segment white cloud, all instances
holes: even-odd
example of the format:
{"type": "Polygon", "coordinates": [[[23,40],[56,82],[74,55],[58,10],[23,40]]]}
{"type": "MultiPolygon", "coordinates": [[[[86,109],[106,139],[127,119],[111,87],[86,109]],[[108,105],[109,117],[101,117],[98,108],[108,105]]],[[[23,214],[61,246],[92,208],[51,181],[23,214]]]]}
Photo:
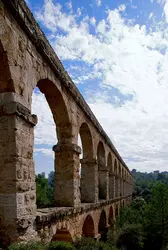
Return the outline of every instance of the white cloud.
{"type": "Polygon", "coordinates": [[[149,20],[150,19],[153,17],[154,13],[152,11],[149,16],[149,20]]]}
{"type": "Polygon", "coordinates": [[[163,14],[161,14],[165,16],[165,22],[168,23],[168,0],[157,0],[157,3],[163,6],[163,14]]]}
{"type": "MultiPolygon", "coordinates": [[[[167,104],[168,102],[168,75],[167,71],[168,59],[168,29],[159,24],[154,25],[154,28],[147,30],[145,25],[134,24],[133,20],[127,20],[123,19],[120,13],[121,9],[108,10],[105,19],[92,21],[87,16],[78,21],[78,13],[64,13],[60,4],[54,5],[51,0],[46,0],[43,10],[36,14],[38,20],[42,22],[51,33],[55,41],[53,45],[57,53],[62,60],[70,60],[73,62],[83,62],[87,65],[91,66],[92,70],[87,74],[79,67],[78,82],[85,82],[89,79],[95,80],[95,85],[98,81],[96,93],[88,90],[87,96],[89,104],[98,119],[116,146],[121,155],[130,167],[148,171],[157,169],[166,170],[168,162],[168,125],[167,104]],[[94,22],[95,34],[90,33],[90,27],[94,22]],[[63,36],[57,33],[58,28],[65,32],[63,36]],[[118,90],[117,94],[112,91],[118,90]]],[[[49,131],[43,131],[41,136],[37,137],[37,143],[42,143],[42,138],[48,135],[47,143],[54,144],[49,131]]],[[[163,10],[166,14],[166,3],[163,4],[163,10]]],[[[48,121],[49,117],[44,118],[48,121]]]]}
{"type": "Polygon", "coordinates": [[[70,11],[71,9],[72,11],[72,2],[67,2],[66,5],[70,11]]]}
{"type": "Polygon", "coordinates": [[[168,23],[168,0],[166,0],[164,7],[164,11],[166,23],[168,23]]]}
{"type": "Polygon", "coordinates": [[[120,12],[124,12],[126,9],[126,5],[125,4],[121,4],[118,8],[118,9],[120,12]]]}
{"type": "Polygon", "coordinates": [[[90,23],[94,26],[96,24],[96,20],[95,17],[91,17],[93,18],[90,18],[90,23]]]}
{"type": "Polygon", "coordinates": [[[34,154],[35,152],[35,154],[39,152],[44,154],[45,156],[52,157],[54,160],[54,152],[52,150],[45,148],[35,148],[34,152],[35,150],[34,154]]]}
{"type": "Polygon", "coordinates": [[[98,7],[100,7],[102,3],[101,0],[96,0],[96,3],[98,7]]]}

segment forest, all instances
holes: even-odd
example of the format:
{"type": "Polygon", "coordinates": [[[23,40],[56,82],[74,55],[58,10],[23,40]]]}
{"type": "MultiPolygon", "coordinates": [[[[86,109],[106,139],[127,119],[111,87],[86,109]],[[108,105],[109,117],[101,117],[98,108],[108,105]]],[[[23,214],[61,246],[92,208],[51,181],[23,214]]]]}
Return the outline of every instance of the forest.
{"type": "MultiPolygon", "coordinates": [[[[39,250],[73,250],[77,249],[82,250],[140,250],[168,250],[168,172],[163,172],[155,171],[151,173],[145,173],[139,172],[134,169],[132,171],[136,181],[134,188],[132,204],[128,207],[122,208],[116,219],[115,230],[112,227],[108,232],[106,241],[97,241],[87,238],[82,238],[82,240],[78,240],[73,244],[61,242],[55,242],[47,244],[30,242],[26,244],[14,244],[9,247],[9,250],[22,250],[26,249],[39,250]]],[[[48,178],[46,178],[44,173],[36,175],[37,199],[37,205],[39,208],[53,206],[54,202],[53,194],[54,190],[54,172],[51,172],[48,178]]]]}

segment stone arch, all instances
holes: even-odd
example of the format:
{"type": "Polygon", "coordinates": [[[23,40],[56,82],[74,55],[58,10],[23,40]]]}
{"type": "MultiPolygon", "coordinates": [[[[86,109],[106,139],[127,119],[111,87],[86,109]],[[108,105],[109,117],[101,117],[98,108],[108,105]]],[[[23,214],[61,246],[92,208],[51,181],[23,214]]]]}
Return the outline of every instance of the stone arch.
{"type": "Polygon", "coordinates": [[[93,143],[91,131],[87,123],[82,123],[79,130],[79,133],[81,140],[83,154],[83,158],[80,160],[81,166],[81,175],[80,186],[81,198],[81,202],[95,202],[95,159],[93,159],[93,143]]]}
{"type": "Polygon", "coordinates": [[[1,40],[0,42],[0,93],[9,92],[14,92],[14,87],[13,82],[11,78],[11,75],[9,67],[7,53],[4,49],[1,40]]]}
{"type": "Polygon", "coordinates": [[[53,82],[48,79],[40,79],[42,80],[38,81],[37,86],[42,93],[44,94],[52,113],[53,117],[56,127],[58,143],[61,144],[69,143],[72,137],[72,126],[70,120],[70,116],[68,112],[68,109],[65,103],[63,96],[59,90],[53,82]]]}
{"type": "Polygon", "coordinates": [[[89,126],[88,127],[87,123],[82,123],[82,125],[80,127],[79,132],[81,139],[83,151],[83,159],[92,159],[93,157],[93,145],[92,136],[89,126]]]}
{"type": "Polygon", "coordinates": [[[84,223],[82,229],[82,235],[86,237],[94,237],[95,235],[94,222],[91,216],[92,215],[87,215],[87,216],[84,221],[84,223]]]}
{"type": "Polygon", "coordinates": [[[53,119],[56,126],[56,130],[58,142],[54,147],[53,145],[53,150],[55,153],[55,174],[54,178],[55,184],[54,196],[55,204],[58,206],[73,206],[80,203],[80,194],[79,190],[80,186],[79,187],[80,180],[77,175],[74,176],[75,168],[79,167],[80,163],[79,159],[80,149],[77,145],[73,143],[73,127],[71,121],[71,115],[63,93],[58,88],[55,83],[48,79],[41,79],[36,85],[43,94],[44,94],[53,116],[53,119]],[[74,185],[74,178],[76,183],[78,185],[74,185]],[[74,157],[76,162],[74,164],[74,157]],[[66,174],[68,170],[68,175],[66,174]]]}
{"type": "Polygon", "coordinates": [[[112,226],[114,225],[114,213],[113,208],[111,205],[110,207],[108,221],[109,225],[112,226]]]}
{"type": "Polygon", "coordinates": [[[54,241],[60,241],[69,242],[73,242],[72,236],[71,235],[68,229],[67,229],[61,228],[63,229],[57,229],[56,233],[53,237],[51,241],[53,242],[54,241]]]}
{"type": "Polygon", "coordinates": [[[104,209],[103,209],[100,215],[100,217],[98,227],[98,233],[101,235],[101,239],[105,241],[107,238],[107,233],[108,229],[107,231],[106,218],[106,213],[104,209]]]}
{"type": "Polygon", "coordinates": [[[101,199],[105,200],[107,197],[107,169],[105,163],[106,165],[105,156],[105,149],[103,143],[100,141],[97,148],[97,154],[98,170],[98,181],[99,185],[98,183],[99,191],[99,199],[101,199]]]}

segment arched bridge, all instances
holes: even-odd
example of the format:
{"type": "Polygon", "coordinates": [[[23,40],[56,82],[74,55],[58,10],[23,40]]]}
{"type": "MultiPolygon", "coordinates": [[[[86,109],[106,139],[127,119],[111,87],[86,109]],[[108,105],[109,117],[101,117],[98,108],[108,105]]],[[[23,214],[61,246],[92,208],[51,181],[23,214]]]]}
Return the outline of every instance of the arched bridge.
{"type": "Polygon", "coordinates": [[[62,239],[71,240],[82,235],[95,237],[99,234],[103,235],[104,230],[114,221],[120,207],[130,203],[132,194],[133,178],[127,166],[108,137],[67,73],[23,0],[0,0],[0,241],[6,244],[16,240],[38,239],[44,236],[47,240],[62,239]],[[31,113],[32,97],[33,90],[36,86],[44,93],[52,113],[56,128],[58,143],[53,147],[56,165],[55,172],[55,200],[56,208],[37,210],[36,205],[36,188],[33,156],[34,144],[34,128],[37,123],[37,117],[31,113]],[[78,145],[78,137],[80,133],[84,157],[80,160],[81,149],[78,145]],[[81,179],[79,173],[80,163],[81,165],[81,179]]]}

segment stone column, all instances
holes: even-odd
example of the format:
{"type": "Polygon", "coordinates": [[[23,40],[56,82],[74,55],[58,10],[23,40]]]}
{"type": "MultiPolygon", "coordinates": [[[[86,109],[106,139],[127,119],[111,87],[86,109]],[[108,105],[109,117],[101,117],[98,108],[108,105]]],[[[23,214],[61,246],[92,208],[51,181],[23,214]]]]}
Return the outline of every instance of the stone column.
{"type": "Polygon", "coordinates": [[[98,167],[97,160],[95,159],[82,159],[80,160],[81,164],[81,202],[89,203],[93,203],[98,202],[98,167]]]}
{"type": "Polygon", "coordinates": [[[110,172],[109,179],[109,198],[112,199],[115,197],[115,176],[111,173],[110,172]]]}
{"type": "Polygon", "coordinates": [[[98,184],[99,188],[99,199],[108,199],[109,196],[108,191],[109,180],[108,175],[109,173],[108,168],[100,163],[98,165],[98,176],[99,174],[98,178],[99,186],[98,184]]]}
{"type": "Polygon", "coordinates": [[[72,206],[76,207],[81,204],[80,193],[80,177],[79,172],[80,162],[79,155],[81,152],[81,150],[79,146],[75,144],[71,143],[67,144],[62,144],[60,145],[59,143],[53,147],[53,151],[55,152],[55,200],[56,206],[63,206],[68,207],[72,206]]]}
{"type": "Polygon", "coordinates": [[[108,167],[105,168],[107,169],[106,176],[106,200],[109,200],[109,172],[108,167]]]}
{"type": "MultiPolygon", "coordinates": [[[[34,222],[36,215],[36,191],[35,176],[33,156],[34,138],[34,127],[37,122],[37,117],[30,114],[30,111],[21,104],[14,101],[11,101],[7,98],[9,102],[3,103],[1,98],[0,115],[0,242],[5,244],[23,238],[30,239],[32,235],[35,236],[34,226],[34,222]]],[[[8,93],[7,96],[12,96],[12,93],[8,93]]]]}

